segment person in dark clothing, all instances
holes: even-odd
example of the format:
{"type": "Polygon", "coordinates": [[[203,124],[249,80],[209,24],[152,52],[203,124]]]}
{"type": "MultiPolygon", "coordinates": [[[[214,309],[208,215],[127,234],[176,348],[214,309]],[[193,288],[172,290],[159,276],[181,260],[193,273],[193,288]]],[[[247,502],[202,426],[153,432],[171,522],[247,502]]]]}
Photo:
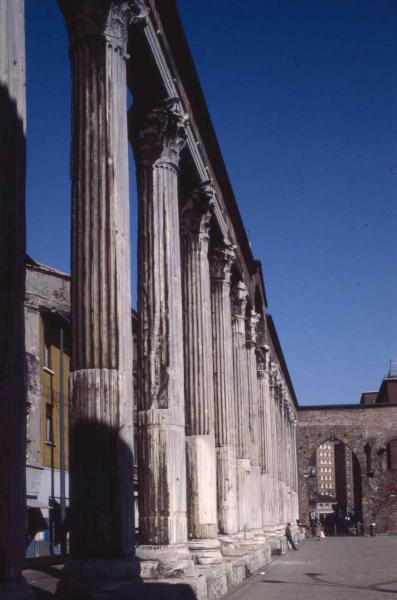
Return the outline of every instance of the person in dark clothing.
{"type": "Polygon", "coordinates": [[[287,526],[285,530],[285,535],[287,539],[287,541],[291,546],[294,550],[298,550],[298,549],[293,539],[291,528],[291,523],[287,523],[287,526]]]}

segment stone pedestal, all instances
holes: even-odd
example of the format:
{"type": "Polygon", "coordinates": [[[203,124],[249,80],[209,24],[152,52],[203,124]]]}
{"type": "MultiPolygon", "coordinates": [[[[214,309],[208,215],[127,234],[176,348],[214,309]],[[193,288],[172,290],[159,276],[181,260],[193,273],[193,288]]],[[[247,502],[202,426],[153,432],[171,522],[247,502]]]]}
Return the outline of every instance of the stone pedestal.
{"type": "Polygon", "coordinates": [[[139,319],[138,340],[140,373],[139,388],[139,435],[138,439],[140,492],[139,497],[139,510],[141,545],[138,554],[141,559],[159,563],[159,575],[165,571],[171,574],[173,568],[180,574],[187,573],[192,567],[187,546],[185,415],[183,336],[178,191],[178,166],[186,135],[186,117],[177,101],[170,99],[146,116],[143,121],[134,123],[134,148],[138,172],[139,218],[139,238],[138,309],[139,319]]]}
{"type": "Polygon", "coordinates": [[[133,463],[132,333],[131,327],[130,258],[126,82],[125,61],[126,57],[127,27],[136,17],[127,1],[103,1],[83,0],[79,2],[60,0],[71,40],[70,52],[72,76],[72,272],[71,276],[72,342],[70,446],[70,513],[71,559],[66,568],[60,591],[66,595],[84,593],[91,589],[114,589],[134,580],[140,569],[134,554],[133,463]]]}
{"type": "Polygon", "coordinates": [[[30,598],[34,596],[21,576],[26,546],[25,515],[26,406],[25,371],[24,307],[25,285],[25,169],[26,163],[25,122],[26,112],[25,89],[25,57],[24,0],[3,0],[0,4],[0,316],[0,521],[0,598],[9,600],[30,598]]]}
{"type": "Polygon", "coordinates": [[[181,246],[185,381],[186,437],[187,474],[187,514],[189,547],[196,562],[200,564],[218,563],[222,561],[218,537],[216,478],[216,458],[214,428],[214,395],[211,308],[210,281],[208,255],[210,208],[214,194],[210,183],[205,183],[193,191],[183,207],[181,217],[181,246]]]}

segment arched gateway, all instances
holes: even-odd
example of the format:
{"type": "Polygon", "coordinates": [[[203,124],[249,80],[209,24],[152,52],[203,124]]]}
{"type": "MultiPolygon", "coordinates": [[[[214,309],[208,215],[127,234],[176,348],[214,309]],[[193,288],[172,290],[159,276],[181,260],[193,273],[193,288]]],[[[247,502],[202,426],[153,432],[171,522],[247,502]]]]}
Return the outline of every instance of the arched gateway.
{"type": "Polygon", "coordinates": [[[321,444],[329,440],[336,440],[349,448],[357,460],[361,479],[362,499],[362,512],[364,531],[368,532],[371,521],[375,519],[378,532],[397,533],[397,473],[392,459],[393,441],[397,436],[397,406],[373,405],[339,405],[300,407],[297,436],[300,518],[303,521],[307,520],[310,510],[310,466],[313,455],[321,444]]]}

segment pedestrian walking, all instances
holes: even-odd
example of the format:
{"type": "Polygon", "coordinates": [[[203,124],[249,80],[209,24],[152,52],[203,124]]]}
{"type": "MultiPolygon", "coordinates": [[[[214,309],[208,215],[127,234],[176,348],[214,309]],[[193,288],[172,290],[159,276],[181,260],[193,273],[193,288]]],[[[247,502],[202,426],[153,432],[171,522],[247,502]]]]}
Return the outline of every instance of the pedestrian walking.
{"type": "Polygon", "coordinates": [[[288,543],[294,550],[298,550],[293,538],[291,528],[291,523],[288,522],[285,531],[285,535],[288,543]]]}
{"type": "Polygon", "coordinates": [[[318,541],[320,540],[322,531],[321,523],[319,519],[317,519],[316,524],[316,536],[318,541]]]}

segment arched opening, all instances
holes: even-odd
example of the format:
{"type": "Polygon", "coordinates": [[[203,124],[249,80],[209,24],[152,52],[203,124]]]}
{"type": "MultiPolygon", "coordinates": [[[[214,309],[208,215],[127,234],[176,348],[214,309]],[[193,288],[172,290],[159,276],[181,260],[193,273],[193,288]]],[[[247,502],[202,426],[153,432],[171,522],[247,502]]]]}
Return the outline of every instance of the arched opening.
{"type": "Polygon", "coordinates": [[[319,445],[310,459],[308,477],[310,518],[311,522],[319,520],[326,536],[345,535],[360,535],[363,530],[362,495],[362,480],[360,464],[354,452],[345,444],[336,438],[331,437],[319,445]]]}

